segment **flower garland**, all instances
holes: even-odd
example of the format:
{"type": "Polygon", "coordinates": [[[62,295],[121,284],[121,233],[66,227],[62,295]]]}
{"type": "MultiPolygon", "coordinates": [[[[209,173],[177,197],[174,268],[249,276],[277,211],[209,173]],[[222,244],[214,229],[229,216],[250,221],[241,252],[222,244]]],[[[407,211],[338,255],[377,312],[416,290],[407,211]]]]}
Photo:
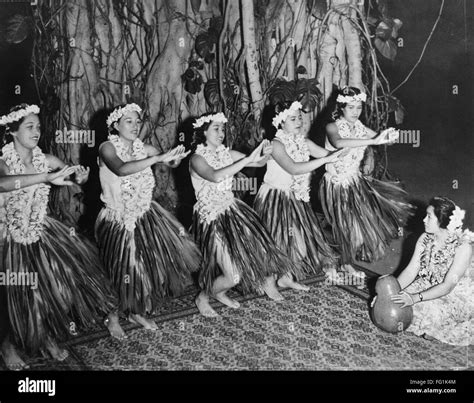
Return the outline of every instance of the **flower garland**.
{"type": "Polygon", "coordinates": [[[36,105],[28,105],[26,107],[16,111],[10,113],[0,118],[0,125],[6,126],[4,125],[10,124],[23,118],[33,113],[34,114],[39,114],[40,110],[40,108],[36,105]]]}
{"type": "Polygon", "coordinates": [[[359,101],[366,102],[367,96],[365,93],[361,93],[353,96],[339,94],[336,99],[336,102],[341,103],[347,103],[359,101]]]}
{"type": "MultiPolygon", "coordinates": [[[[288,155],[296,162],[304,162],[309,161],[310,155],[309,149],[305,139],[302,135],[297,135],[293,136],[286,134],[283,130],[279,129],[274,137],[282,142],[288,155]]],[[[291,189],[295,195],[296,199],[308,202],[310,201],[310,179],[311,173],[305,173],[307,174],[294,175],[292,176],[293,182],[292,181],[291,189]]]]}
{"type": "Polygon", "coordinates": [[[274,117],[272,121],[273,126],[278,129],[279,125],[286,120],[288,116],[296,112],[301,109],[302,109],[302,105],[300,102],[296,101],[290,105],[290,107],[281,112],[274,117]]]}
{"type": "Polygon", "coordinates": [[[132,104],[128,104],[123,107],[116,108],[108,117],[106,121],[107,126],[110,128],[114,122],[116,122],[125,114],[129,112],[137,112],[139,115],[142,111],[142,110],[139,105],[138,105],[134,103],[130,103],[132,104]]]}
{"type": "MultiPolygon", "coordinates": [[[[209,223],[216,219],[218,215],[228,209],[235,199],[232,190],[232,176],[219,183],[207,182],[196,195],[197,201],[195,208],[199,213],[200,221],[209,223]]],[[[219,169],[231,165],[233,162],[229,149],[223,145],[218,146],[215,151],[211,150],[208,146],[204,146],[203,144],[199,144],[196,149],[196,154],[202,156],[211,167],[215,169],[219,169]]]]}
{"type": "MultiPolygon", "coordinates": [[[[50,189],[50,185],[44,184],[39,184],[10,192],[10,196],[6,204],[6,210],[7,230],[9,234],[15,242],[25,244],[31,244],[39,240],[43,229],[43,225],[47,210],[50,189]]],[[[2,148],[3,159],[9,168],[10,175],[21,175],[25,174],[26,168],[15,148],[13,141],[2,148]]],[[[41,173],[48,172],[48,166],[45,156],[39,147],[35,147],[32,152],[33,154],[32,163],[37,173],[41,173]]]]}
{"type": "MultiPolygon", "coordinates": [[[[150,167],[136,173],[120,177],[120,181],[123,209],[122,215],[120,218],[123,222],[127,230],[133,231],[136,225],[136,221],[149,210],[153,196],[153,191],[155,184],[155,178],[150,167]]],[[[109,135],[108,139],[114,145],[118,157],[125,162],[132,160],[140,160],[147,157],[143,142],[138,138],[133,142],[132,149],[132,158],[128,155],[126,147],[118,135],[109,135]]]]}
{"type": "Polygon", "coordinates": [[[210,123],[211,121],[216,122],[223,123],[227,123],[228,121],[224,114],[225,113],[220,112],[220,113],[213,114],[205,116],[200,117],[202,118],[197,119],[195,123],[193,123],[193,128],[198,128],[202,126],[202,125],[206,123],[210,123]]]}
{"type": "Polygon", "coordinates": [[[465,210],[460,209],[459,206],[456,205],[454,210],[450,217],[450,219],[449,223],[447,227],[448,231],[453,232],[455,232],[462,227],[464,216],[465,218],[465,210]]]}

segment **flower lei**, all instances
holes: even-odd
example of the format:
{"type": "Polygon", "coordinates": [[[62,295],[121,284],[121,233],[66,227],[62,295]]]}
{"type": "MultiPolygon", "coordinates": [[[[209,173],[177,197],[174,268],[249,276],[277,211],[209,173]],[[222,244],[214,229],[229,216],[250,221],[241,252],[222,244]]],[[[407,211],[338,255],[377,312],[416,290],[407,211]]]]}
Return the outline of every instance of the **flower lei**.
{"type": "Polygon", "coordinates": [[[427,280],[432,285],[438,284],[442,282],[450,266],[452,260],[455,254],[455,251],[459,244],[460,239],[453,233],[451,233],[446,240],[444,245],[433,254],[434,234],[425,234],[423,242],[424,246],[420,261],[420,269],[417,275],[427,280]]]}
{"type": "Polygon", "coordinates": [[[4,126],[19,120],[30,114],[39,114],[40,110],[40,108],[36,105],[28,105],[28,106],[19,110],[10,113],[0,118],[0,125],[4,126]]]}
{"type": "MultiPolygon", "coordinates": [[[[155,184],[155,178],[150,167],[137,173],[120,177],[120,181],[123,209],[123,216],[121,218],[127,230],[133,231],[136,225],[136,221],[149,210],[153,195],[153,191],[155,184]]],[[[108,139],[114,146],[117,152],[117,156],[125,162],[131,160],[124,144],[120,139],[118,135],[109,135],[108,139]]],[[[138,138],[133,142],[132,151],[132,156],[133,160],[140,160],[147,157],[143,142],[138,138]]]]}
{"type": "Polygon", "coordinates": [[[456,205],[454,210],[450,217],[450,219],[449,223],[447,227],[448,231],[453,232],[455,232],[462,227],[464,216],[465,218],[465,210],[460,209],[459,206],[456,205]]]}
{"type": "Polygon", "coordinates": [[[118,121],[123,115],[129,112],[136,112],[140,114],[142,110],[139,105],[138,105],[134,103],[130,103],[132,104],[128,104],[123,107],[116,108],[108,117],[106,122],[108,127],[110,128],[114,122],[118,121]]]}
{"type": "Polygon", "coordinates": [[[300,102],[296,101],[292,103],[288,109],[286,109],[275,116],[272,121],[273,126],[278,129],[279,125],[286,120],[288,116],[301,109],[302,109],[302,105],[300,102]]]}
{"type": "MultiPolygon", "coordinates": [[[[218,215],[228,209],[235,199],[232,190],[232,181],[233,177],[230,177],[219,183],[208,182],[199,192],[196,196],[198,200],[195,207],[199,213],[200,221],[209,223],[216,219],[218,215]]],[[[202,156],[211,167],[215,169],[219,169],[231,165],[233,161],[228,148],[223,145],[218,146],[214,152],[209,147],[199,144],[196,149],[196,154],[202,156]]]]}
{"type": "Polygon", "coordinates": [[[201,118],[197,119],[195,123],[193,123],[193,128],[197,128],[201,127],[204,123],[208,123],[212,121],[214,122],[227,123],[228,121],[224,114],[225,113],[219,112],[221,113],[211,114],[213,115],[202,116],[201,118]]]}
{"type": "MultiPolygon", "coordinates": [[[[274,137],[281,141],[285,147],[285,149],[289,156],[296,162],[304,162],[309,161],[310,154],[308,146],[305,139],[302,135],[291,136],[285,133],[283,130],[279,129],[274,137]]],[[[297,200],[301,200],[306,202],[310,202],[310,187],[309,185],[311,173],[305,173],[307,174],[293,175],[291,189],[294,193],[297,200]]]]}
{"type": "MultiPolygon", "coordinates": [[[[13,240],[18,243],[27,244],[37,242],[40,238],[43,228],[44,219],[46,215],[50,186],[46,184],[39,184],[29,187],[12,191],[6,205],[6,213],[7,229],[13,240]]],[[[25,166],[14,147],[14,143],[12,142],[2,148],[3,156],[2,158],[8,166],[11,175],[20,175],[25,174],[25,166]]],[[[39,147],[34,147],[33,153],[32,163],[37,173],[43,173],[49,170],[45,156],[39,147]]]]}
{"type": "Polygon", "coordinates": [[[336,99],[336,102],[341,103],[348,103],[358,101],[366,102],[367,96],[365,93],[361,93],[353,96],[339,94],[336,99]]]}
{"type": "MultiPolygon", "coordinates": [[[[332,183],[346,187],[351,186],[356,177],[360,174],[360,163],[363,158],[366,146],[351,148],[343,158],[330,164],[334,168],[337,173],[335,174],[327,172],[326,173],[332,183]]],[[[343,138],[366,138],[366,128],[358,119],[355,123],[354,128],[354,132],[351,132],[349,124],[344,118],[340,118],[336,122],[340,136],[343,138]]]]}

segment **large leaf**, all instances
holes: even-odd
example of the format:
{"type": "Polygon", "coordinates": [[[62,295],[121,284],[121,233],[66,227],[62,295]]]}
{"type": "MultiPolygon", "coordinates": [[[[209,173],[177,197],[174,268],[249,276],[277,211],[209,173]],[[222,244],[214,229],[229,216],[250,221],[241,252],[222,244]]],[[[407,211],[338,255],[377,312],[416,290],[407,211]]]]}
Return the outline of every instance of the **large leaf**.
{"type": "Polygon", "coordinates": [[[17,44],[23,42],[27,37],[29,33],[29,27],[31,23],[30,18],[24,15],[16,14],[8,20],[8,24],[6,36],[6,42],[13,44],[17,44]]]}
{"type": "Polygon", "coordinates": [[[270,102],[275,105],[281,102],[293,101],[296,97],[296,90],[294,81],[288,81],[282,78],[278,78],[269,90],[268,94],[270,102]]]}
{"type": "Polygon", "coordinates": [[[296,99],[302,104],[304,112],[308,112],[312,111],[319,105],[322,94],[319,89],[317,85],[317,79],[313,78],[311,79],[300,79],[296,81],[296,99]]]}
{"type": "Polygon", "coordinates": [[[376,29],[375,36],[383,41],[386,41],[391,38],[393,26],[393,22],[392,21],[388,19],[383,19],[378,25],[376,29]]]}
{"type": "Polygon", "coordinates": [[[209,106],[216,108],[220,105],[220,101],[219,84],[217,79],[209,79],[206,83],[204,87],[204,94],[206,101],[207,102],[209,106]]]}
{"type": "Polygon", "coordinates": [[[212,37],[206,32],[199,34],[196,38],[195,45],[195,49],[199,56],[203,58],[206,58],[212,51],[215,42],[214,41],[212,37]]]}
{"type": "Polygon", "coordinates": [[[392,60],[392,62],[395,58],[397,54],[397,46],[394,41],[390,39],[391,40],[384,41],[378,38],[375,38],[374,43],[375,46],[382,55],[388,59],[392,60]]]}

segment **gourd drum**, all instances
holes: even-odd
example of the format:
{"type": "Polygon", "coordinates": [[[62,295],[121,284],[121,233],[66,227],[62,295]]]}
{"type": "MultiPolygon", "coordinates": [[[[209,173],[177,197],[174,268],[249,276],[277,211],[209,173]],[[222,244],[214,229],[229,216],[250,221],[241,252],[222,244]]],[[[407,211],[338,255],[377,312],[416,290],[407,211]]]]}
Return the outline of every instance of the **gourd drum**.
{"type": "Polygon", "coordinates": [[[371,308],[371,316],[372,320],[376,326],[385,331],[391,333],[397,333],[406,330],[411,324],[413,317],[413,310],[411,306],[402,308],[401,305],[391,301],[391,296],[398,294],[401,290],[400,285],[395,277],[391,275],[385,275],[378,278],[376,285],[376,291],[377,297],[371,308]]]}

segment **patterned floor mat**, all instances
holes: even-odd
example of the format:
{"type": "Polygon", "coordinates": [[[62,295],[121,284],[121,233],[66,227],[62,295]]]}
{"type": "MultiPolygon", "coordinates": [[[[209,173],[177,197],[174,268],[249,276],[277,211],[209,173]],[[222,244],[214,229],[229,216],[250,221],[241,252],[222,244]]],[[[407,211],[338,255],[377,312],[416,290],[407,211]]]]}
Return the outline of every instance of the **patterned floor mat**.
{"type": "Polygon", "coordinates": [[[216,303],[221,317],[217,319],[204,318],[198,314],[193,302],[195,291],[190,290],[185,296],[166,302],[154,318],[160,329],[156,332],[146,331],[134,325],[125,325],[129,339],[123,342],[113,341],[101,327],[84,336],[75,338],[66,344],[71,354],[65,362],[60,364],[42,359],[28,361],[33,370],[432,370],[465,369],[473,365],[468,362],[469,352],[468,347],[456,347],[424,339],[408,333],[394,335],[382,332],[373,325],[368,314],[368,291],[366,285],[353,285],[335,286],[318,277],[305,281],[313,287],[309,292],[282,291],[286,301],[276,303],[266,297],[250,296],[237,298],[242,304],[240,309],[233,310],[216,303]]]}

